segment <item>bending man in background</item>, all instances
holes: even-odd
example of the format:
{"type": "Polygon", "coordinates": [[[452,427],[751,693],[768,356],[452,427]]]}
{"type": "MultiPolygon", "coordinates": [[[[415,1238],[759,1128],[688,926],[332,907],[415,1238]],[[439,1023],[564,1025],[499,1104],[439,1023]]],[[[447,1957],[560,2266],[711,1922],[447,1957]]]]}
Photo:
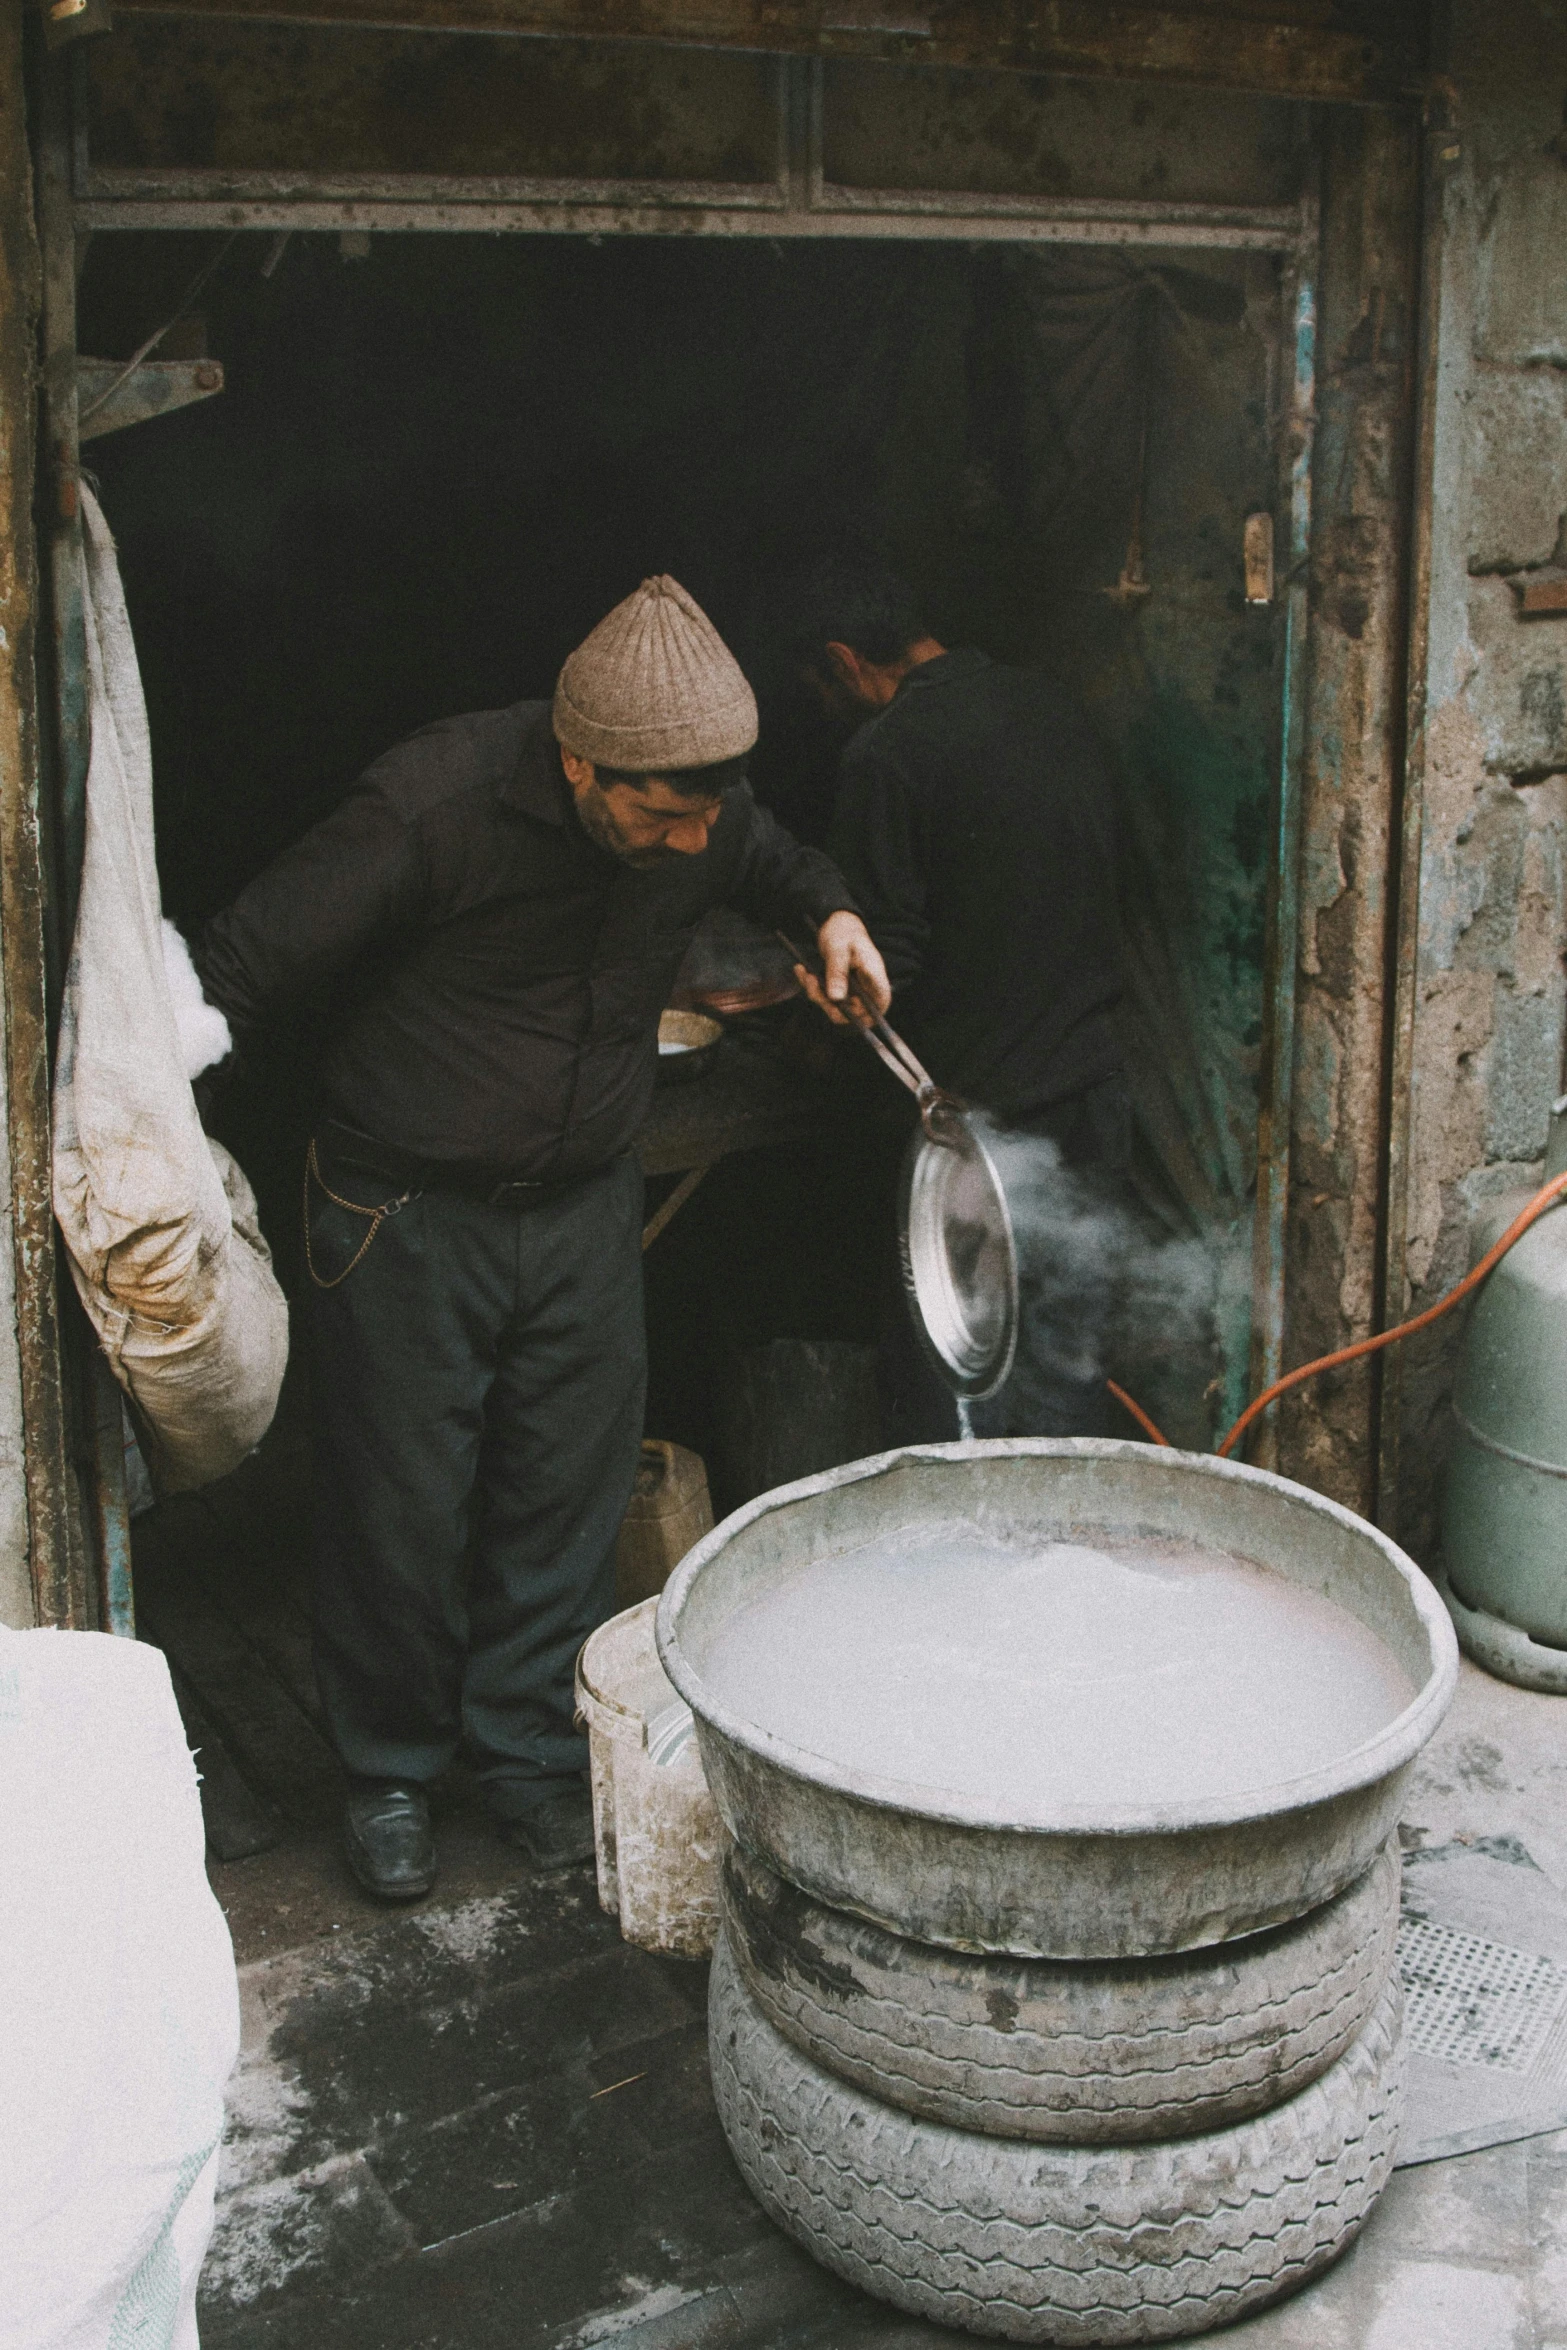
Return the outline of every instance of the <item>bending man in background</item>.
{"type": "MultiPolygon", "coordinates": [[[[948,650],[931,633],[905,580],[874,560],[825,562],[800,584],[794,620],[795,652],[807,681],[830,714],[860,722],[843,752],[829,849],[861,905],[896,992],[898,1025],[937,1080],[1006,1125],[1049,1141],[1068,1172],[1060,1224],[1078,1226],[1088,1245],[1037,1251],[1025,1287],[1017,1366],[999,1395],[971,1408],[976,1435],[1086,1435],[1112,1430],[1101,1349],[1113,1303],[1106,1247],[1091,1231],[1096,1200],[1120,1208],[1131,1158],[1131,1119],[1116,1018],[1120,994],[1112,778],[1081,710],[1040,672],[1002,665],[975,648],[948,650]]],[[[893,1304],[884,1321],[881,1376],[890,1443],[956,1436],[955,1402],[914,1342],[906,1314],[893,1304]]]]}

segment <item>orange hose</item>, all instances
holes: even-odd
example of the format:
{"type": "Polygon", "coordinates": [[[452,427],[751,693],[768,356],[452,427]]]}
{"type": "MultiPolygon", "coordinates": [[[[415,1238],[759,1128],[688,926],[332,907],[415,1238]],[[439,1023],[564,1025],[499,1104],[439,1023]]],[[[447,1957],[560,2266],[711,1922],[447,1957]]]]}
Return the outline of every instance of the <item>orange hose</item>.
{"type": "Polygon", "coordinates": [[[1138,1423],[1157,1445],[1170,1448],[1170,1443],[1150,1417],[1122,1387],[1112,1380],[1107,1380],[1106,1384],[1112,1396],[1138,1423]]]}
{"type": "MultiPolygon", "coordinates": [[[[1478,1285],[1542,1214],[1567,1192],[1566,1171],[1542,1187],[1465,1278],[1439,1302],[1400,1325],[1300,1366],[1266,1388],[1241,1414],[1217,1448],[1218,1457],[1228,1457],[1251,1423],[1283,1394],[1326,1370],[1360,1359],[1404,1339],[1445,1315],[1478,1285]]],[[[1169,1443],[1145,1412],[1113,1381],[1106,1381],[1110,1391],[1159,1445],[1169,1443]]]]}

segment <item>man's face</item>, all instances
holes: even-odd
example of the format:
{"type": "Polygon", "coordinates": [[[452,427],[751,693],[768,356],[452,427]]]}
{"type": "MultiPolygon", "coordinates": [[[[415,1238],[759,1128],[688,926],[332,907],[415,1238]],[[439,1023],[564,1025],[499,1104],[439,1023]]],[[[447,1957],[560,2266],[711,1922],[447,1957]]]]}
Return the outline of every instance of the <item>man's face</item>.
{"type": "Polygon", "coordinates": [[[723,804],[720,797],[696,798],[678,792],[665,778],[649,776],[639,784],[623,782],[600,783],[593,763],[562,750],[562,764],[570,784],[579,820],[594,843],[633,868],[647,868],[704,851],[723,804]]]}

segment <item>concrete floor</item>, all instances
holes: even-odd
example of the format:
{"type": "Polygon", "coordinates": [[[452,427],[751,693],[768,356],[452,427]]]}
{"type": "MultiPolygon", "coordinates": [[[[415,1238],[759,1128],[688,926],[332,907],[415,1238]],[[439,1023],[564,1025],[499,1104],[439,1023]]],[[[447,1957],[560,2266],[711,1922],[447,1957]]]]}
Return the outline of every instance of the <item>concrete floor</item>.
{"type": "MultiPolygon", "coordinates": [[[[1226,2331],[1221,2339],[1246,2350],[1567,2350],[1567,2132],[1556,2133],[1398,2172],[1363,2235],[1337,2267],[1290,2301],[1226,2331]]],[[[1465,1660],[1456,1702],[1441,1733],[1418,1766],[1405,1808],[1405,1840],[1434,1844],[1515,1835],[1559,1888],[1567,1889],[1567,1701],[1524,1692],[1488,1678],[1465,1660]]]]}
{"type": "MultiPolygon", "coordinates": [[[[252,1860],[213,1868],[242,1960],[246,2046],[233,2087],[227,2183],[207,2276],[203,2338],[208,2350],[584,2350],[930,2350],[966,2339],[881,2308],[820,2271],[762,2218],[733,2171],[711,2110],[703,2034],[704,1969],[630,1950],[598,1910],[588,1869],[529,1877],[486,1830],[460,1785],[445,1796],[440,1827],[447,1872],[434,1898],[410,1914],[376,1911],[356,1893],[324,1828],[252,1860]]],[[[1332,2273],[1222,2338],[1248,2350],[1567,2350],[1567,2131],[1397,2173],[1366,2234],[1332,2273]]],[[[1452,1716],[1417,1773],[1406,1810],[1406,1839],[1420,1844],[1515,1835],[1559,1886],[1567,1887],[1567,1706],[1490,1681],[1467,1665],[1452,1716]]]]}

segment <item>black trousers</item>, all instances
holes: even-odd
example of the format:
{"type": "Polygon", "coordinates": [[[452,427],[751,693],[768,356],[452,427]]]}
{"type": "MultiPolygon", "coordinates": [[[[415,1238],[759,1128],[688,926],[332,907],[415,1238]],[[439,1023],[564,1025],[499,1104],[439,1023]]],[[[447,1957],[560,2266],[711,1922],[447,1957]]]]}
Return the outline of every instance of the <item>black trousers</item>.
{"type": "MultiPolygon", "coordinates": [[[[1118,1236],[1132,1230],[1130,1095],[1118,1073],[1031,1116],[1009,1122],[1012,1130],[1048,1139],[1056,1148],[1069,1203],[1042,1245],[1020,1248],[1019,1334],[1013,1369],[997,1394],[970,1405],[971,1432],[978,1437],[1095,1436],[1129,1432],[1105,1386],[1104,1348],[1115,1309],[1115,1262],[1118,1236]],[[1084,1218],[1094,1227],[1095,1246],[1071,1246],[1071,1226],[1084,1218]]],[[[878,1365],[884,1440],[888,1445],[955,1440],[960,1433],[956,1401],[916,1338],[894,1251],[884,1295],[878,1365]]]]}
{"type": "MultiPolygon", "coordinates": [[[[351,1774],[429,1782],[465,1747],[495,1813],[512,1817],[587,1764],[586,1740],[573,1726],[573,1665],[582,1641],[613,1610],[614,1542],[632,1488],[642,1430],[645,1371],[640,1245],[643,1178],[630,1155],[528,1207],[494,1206],[434,1188],[409,1198],[366,1239],[369,1221],[310,1184],[310,1320],[316,1448],[314,1590],[317,1679],[332,1735],[351,1774]]],[[[396,1191],[383,1177],[321,1157],[321,1170],[333,1193],[372,1208],[396,1191]]]]}

